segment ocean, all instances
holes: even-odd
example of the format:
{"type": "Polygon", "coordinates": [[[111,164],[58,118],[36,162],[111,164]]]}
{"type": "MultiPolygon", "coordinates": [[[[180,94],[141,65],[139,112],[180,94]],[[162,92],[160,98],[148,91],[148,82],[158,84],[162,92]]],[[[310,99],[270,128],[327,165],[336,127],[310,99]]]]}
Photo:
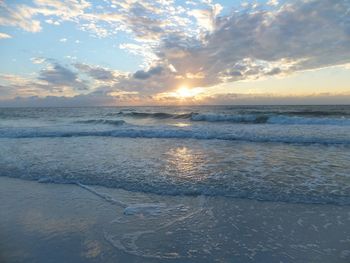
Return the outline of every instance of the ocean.
{"type": "Polygon", "coordinates": [[[350,204],[350,106],[204,106],[200,107],[153,107],[73,108],[28,108],[0,109],[0,140],[2,149],[0,155],[0,175],[56,183],[80,183],[112,187],[135,191],[169,195],[206,195],[234,197],[273,201],[312,203],[350,204]]]}
{"type": "MultiPolygon", "coordinates": [[[[231,218],[236,212],[233,206],[224,207],[218,200],[225,200],[224,205],[237,201],[254,201],[254,207],[271,202],[279,206],[275,210],[302,205],[315,209],[321,205],[331,205],[335,210],[350,206],[350,106],[185,106],[181,107],[98,107],[76,108],[0,108],[0,176],[16,178],[69,187],[74,185],[122,209],[124,216],[140,215],[150,216],[149,227],[154,226],[157,215],[164,215],[156,224],[160,226],[154,233],[150,229],[134,230],[136,221],[120,218],[104,229],[104,238],[116,248],[136,257],[159,259],[180,259],[197,258],[198,262],[211,261],[209,256],[214,250],[214,243],[225,242],[226,252],[221,254],[223,262],[235,254],[229,251],[231,236],[225,241],[222,230],[215,229],[211,232],[202,232],[216,220],[207,222],[213,215],[210,209],[206,210],[207,198],[222,205],[220,218],[231,218]],[[164,237],[176,236],[178,240],[174,246],[158,249],[169,242],[152,248],[148,247],[150,241],[136,244],[140,238],[164,231],[164,237]],[[163,202],[146,201],[124,201],[105,193],[114,189],[139,194],[158,196],[163,202]],[[181,232],[190,224],[194,232],[186,248],[180,245],[187,234],[181,232]],[[121,238],[110,233],[118,233],[121,224],[129,225],[131,230],[121,238]],[[175,203],[177,199],[192,198],[193,207],[175,203]],[[208,238],[214,239],[207,244],[208,238]]],[[[318,256],[330,259],[333,254],[325,248],[318,256]]],[[[285,256],[282,247],[280,257],[287,262],[302,262],[285,256]]],[[[255,221],[255,226],[248,229],[258,229],[260,225],[255,221]]],[[[247,262],[247,257],[241,256],[241,262],[247,262]]],[[[301,245],[300,239],[294,246],[301,245]]]]}

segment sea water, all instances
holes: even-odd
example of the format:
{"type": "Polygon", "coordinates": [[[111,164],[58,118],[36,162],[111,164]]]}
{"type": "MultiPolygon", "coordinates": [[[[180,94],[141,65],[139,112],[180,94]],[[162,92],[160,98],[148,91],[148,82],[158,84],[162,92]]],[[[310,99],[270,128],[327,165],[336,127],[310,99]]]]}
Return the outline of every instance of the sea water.
{"type": "Polygon", "coordinates": [[[328,203],[342,205],[350,205],[350,106],[204,106],[200,107],[133,107],[59,108],[16,108],[0,109],[0,175],[54,183],[78,183],[111,187],[134,191],[154,193],[164,195],[203,195],[302,203],[328,203]]]}
{"type": "MultiPolygon", "coordinates": [[[[199,107],[102,107],[78,108],[0,108],[0,176],[12,177],[59,185],[73,184],[111,205],[120,212],[119,216],[101,225],[104,240],[116,249],[133,256],[158,260],[176,259],[203,262],[218,259],[224,262],[235,257],[240,262],[282,259],[286,262],[304,262],[295,259],[310,255],[314,258],[327,260],[337,258],[345,261],[349,251],[344,249],[348,241],[346,223],[350,219],[343,208],[350,206],[350,106],[203,106],[199,107]],[[134,199],[107,193],[106,188],[130,191],[142,196],[134,199]],[[329,239],[309,240],[301,234],[309,231],[311,237],[327,230],[329,239]],[[314,222],[305,223],[306,214],[314,217],[314,222]],[[334,224],[340,224],[338,228],[331,229],[334,224]]],[[[67,209],[71,207],[72,203],[66,203],[67,209]]],[[[106,221],[109,216],[101,215],[106,221]]]]}

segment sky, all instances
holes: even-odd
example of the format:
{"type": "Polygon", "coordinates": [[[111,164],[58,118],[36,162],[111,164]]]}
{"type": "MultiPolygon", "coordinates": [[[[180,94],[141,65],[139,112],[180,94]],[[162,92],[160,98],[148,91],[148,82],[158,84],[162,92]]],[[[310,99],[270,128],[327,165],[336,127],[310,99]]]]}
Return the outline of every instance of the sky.
{"type": "Polygon", "coordinates": [[[0,106],[86,106],[220,104],[350,104],[350,0],[260,0],[250,1],[228,0],[88,0],[0,0],[0,106]]]}

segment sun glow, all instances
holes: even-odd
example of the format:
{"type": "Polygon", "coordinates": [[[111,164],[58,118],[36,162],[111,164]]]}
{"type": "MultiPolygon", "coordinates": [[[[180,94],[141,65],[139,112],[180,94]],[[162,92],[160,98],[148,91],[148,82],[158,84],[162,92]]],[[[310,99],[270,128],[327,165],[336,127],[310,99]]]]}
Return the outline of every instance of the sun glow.
{"type": "Polygon", "coordinates": [[[179,98],[181,99],[185,99],[194,97],[200,93],[202,92],[200,88],[195,88],[191,89],[186,86],[181,86],[180,88],[175,91],[174,95],[179,98]]]}
{"type": "Polygon", "coordinates": [[[178,96],[178,97],[189,98],[187,97],[192,97],[192,93],[190,89],[186,86],[181,86],[176,92],[178,96]]]}
{"type": "Polygon", "coordinates": [[[187,86],[183,85],[178,88],[178,89],[168,92],[158,93],[155,97],[154,95],[154,99],[160,102],[171,101],[175,103],[186,103],[190,101],[191,103],[202,100],[204,91],[204,89],[199,87],[190,88],[187,86]]]}

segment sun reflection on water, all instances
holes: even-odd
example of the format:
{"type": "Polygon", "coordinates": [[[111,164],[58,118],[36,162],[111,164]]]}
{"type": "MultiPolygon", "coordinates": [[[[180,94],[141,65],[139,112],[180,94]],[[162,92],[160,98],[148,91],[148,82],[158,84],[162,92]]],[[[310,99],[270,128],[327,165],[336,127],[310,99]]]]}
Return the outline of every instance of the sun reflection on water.
{"type": "Polygon", "coordinates": [[[193,150],[185,146],[173,148],[166,153],[167,163],[165,168],[166,172],[169,176],[169,177],[173,177],[193,180],[197,181],[201,181],[207,177],[205,171],[202,171],[204,167],[204,157],[202,153],[193,150]]]}
{"type": "Polygon", "coordinates": [[[188,123],[182,122],[179,122],[172,124],[173,126],[180,127],[185,127],[192,126],[188,123]]]}

